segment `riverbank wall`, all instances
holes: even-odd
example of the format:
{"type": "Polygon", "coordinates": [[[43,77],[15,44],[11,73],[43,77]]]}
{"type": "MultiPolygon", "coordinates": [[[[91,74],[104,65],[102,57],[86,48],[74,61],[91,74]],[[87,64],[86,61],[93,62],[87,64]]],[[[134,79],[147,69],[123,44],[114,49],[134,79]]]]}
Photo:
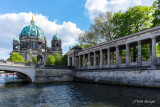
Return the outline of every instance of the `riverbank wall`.
{"type": "Polygon", "coordinates": [[[130,70],[125,69],[123,70],[77,70],[75,73],[75,80],[77,81],[92,82],[99,83],[114,84],[123,85],[136,86],[153,87],[160,87],[160,70],[143,70],[139,69],[135,70],[134,69],[130,70]]]}
{"type": "Polygon", "coordinates": [[[72,81],[89,82],[98,83],[111,84],[126,85],[131,86],[135,86],[152,87],[160,87],[160,69],[154,69],[156,70],[150,69],[105,69],[95,70],[97,69],[89,70],[76,70],[69,68],[60,67],[56,68],[54,65],[54,67],[48,68],[49,67],[41,68],[36,68],[35,84],[36,83],[45,82],[63,82],[72,81]]]}
{"type": "Polygon", "coordinates": [[[70,69],[62,69],[64,68],[60,69],[54,68],[53,69],[49,68],[36,68],[36,70],[35,83],[48,82],[61,82],[66,81],[64,82],[69,81],[74,81],[74,77],[75,75],[74,70],[70,69]]]}

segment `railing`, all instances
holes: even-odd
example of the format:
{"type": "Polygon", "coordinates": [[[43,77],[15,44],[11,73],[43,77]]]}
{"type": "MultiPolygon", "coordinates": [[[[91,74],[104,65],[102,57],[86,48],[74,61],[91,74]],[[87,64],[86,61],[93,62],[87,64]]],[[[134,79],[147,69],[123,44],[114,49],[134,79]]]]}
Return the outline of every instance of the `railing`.
{"type": "Polygon", "coordinates": [[[20,62],[12,61],[0,60],[0,64],[11,65],[24,66],[34,66],[34,64],[29,62],[29,63],[24,62],[20,62]]]}

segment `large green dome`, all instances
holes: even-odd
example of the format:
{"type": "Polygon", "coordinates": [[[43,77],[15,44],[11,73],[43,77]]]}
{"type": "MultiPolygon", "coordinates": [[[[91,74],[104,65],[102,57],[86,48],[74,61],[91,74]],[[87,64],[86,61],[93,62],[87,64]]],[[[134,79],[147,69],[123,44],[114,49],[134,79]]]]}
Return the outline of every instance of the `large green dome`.
{"type": "Polygon", "coordinates": [[[35,22],[32,20],[30,25],[27,26],[23,28],[22,33],[21,31],[20,37],[25,36],[32,36],[39,37],[45,39],[46,39],[46,38],[41,28],[35,25],[35,22]]]}

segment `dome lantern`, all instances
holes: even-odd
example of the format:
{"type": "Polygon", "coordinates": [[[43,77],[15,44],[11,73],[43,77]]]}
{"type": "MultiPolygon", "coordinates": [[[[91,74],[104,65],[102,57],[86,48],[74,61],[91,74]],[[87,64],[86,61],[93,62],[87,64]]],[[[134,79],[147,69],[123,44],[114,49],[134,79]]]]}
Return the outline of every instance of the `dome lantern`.
{"type": "Polygon", "coordinates": [[[52,39],[59,40],[60,39],[58,35],[57,36],[57,31],[56,33],[52,38],[52,39]]]}
{"type": "Polygon", "coordinates": [[[33,14],[32,17],[31,24],[34,24],[35,26],[35,22],[33,16],[33,14]]]}

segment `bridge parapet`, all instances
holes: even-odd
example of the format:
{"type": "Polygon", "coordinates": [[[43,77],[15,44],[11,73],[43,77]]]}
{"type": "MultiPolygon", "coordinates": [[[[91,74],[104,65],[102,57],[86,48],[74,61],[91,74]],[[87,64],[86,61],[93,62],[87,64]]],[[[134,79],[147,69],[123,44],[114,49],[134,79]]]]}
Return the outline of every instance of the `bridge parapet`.
{"type": "Polygon", "coordinates": [[[30,64],[23,62],[9,61],[4,60],[0,60],[0,65],[4,65],[17,66],[32,66],[33,68],[34,64],[30,64]]]}

